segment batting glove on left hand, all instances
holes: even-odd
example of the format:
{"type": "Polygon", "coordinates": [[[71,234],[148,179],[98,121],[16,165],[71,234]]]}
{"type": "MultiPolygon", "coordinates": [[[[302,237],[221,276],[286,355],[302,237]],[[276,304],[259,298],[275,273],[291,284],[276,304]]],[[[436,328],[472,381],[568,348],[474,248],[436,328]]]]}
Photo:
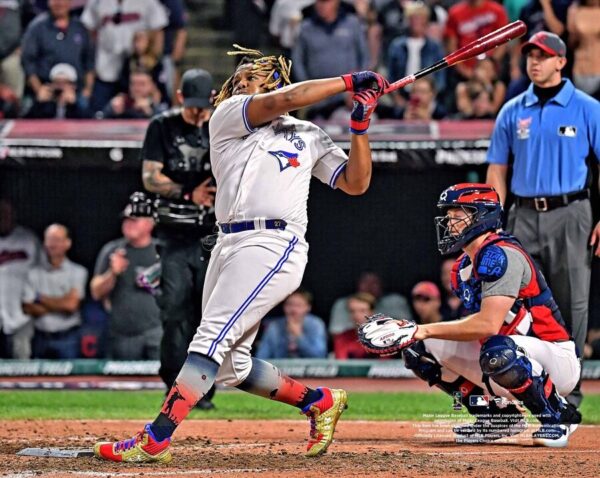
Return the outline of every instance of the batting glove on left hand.
{"type": "Polygon", "coordinates": [[[370,124],[370,117],[377,105],[377,100],[380,95],[375,90],[367,90],[353,95],[353,107],[350,119],[350,131],[354,134],[361,135],[366,133],[370,124]]]}
{"type": "Polygon", "coordinates": [[[346,91],[351,91],[355,93],[371,89],[379,93],[380,97],[383,94],[385,89],[389,86],[389,82],[382,76],[377,73],[370,71],[362,71],[344,75],[342,77],[346,86],[346,91]]]}

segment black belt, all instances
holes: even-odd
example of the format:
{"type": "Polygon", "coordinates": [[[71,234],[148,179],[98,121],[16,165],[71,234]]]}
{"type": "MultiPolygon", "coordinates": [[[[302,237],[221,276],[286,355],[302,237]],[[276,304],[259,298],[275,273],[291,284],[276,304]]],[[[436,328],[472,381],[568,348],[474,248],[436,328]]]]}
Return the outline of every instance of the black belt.
{"type": "Polygon", "coordinates": [[[516,196],[515,202],[518,207],[523,207],[535,210],[539,212],[544,212],[566,206],[574,201],[586,199],[590,198],[590,192],[588,188],[584,190],[573,193],[556,196],[541,197],[529,198],[516,196]]]}
{"type": "Polygon", "coordinates": [[[281,219],[256,219],[256,220],[237,222],[219,224],[220,231],[226,234],[235,233],[252,230],[265,229],[274,229],[283,230],[287,227],[287,222],[281,219]]]}

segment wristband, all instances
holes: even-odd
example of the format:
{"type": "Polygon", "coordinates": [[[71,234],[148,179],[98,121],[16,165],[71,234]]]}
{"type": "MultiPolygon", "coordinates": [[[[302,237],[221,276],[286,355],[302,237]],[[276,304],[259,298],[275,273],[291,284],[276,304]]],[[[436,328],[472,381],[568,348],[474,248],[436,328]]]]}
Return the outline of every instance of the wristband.
{"type": "Polygon", "coordinates": [[[354,120],[351,119],[349,129],[351,133],[358,135],[362,135],[367,133],[368,128],[370,124],[370,119],[364,121],[360,121],[354,120]]]}
{"type": "Polygon", "coordinates": [[[353,87],[352,76],[351,74],[346,74],[341,76],[345,84],[346,91],[353,91],[353,87]]]}

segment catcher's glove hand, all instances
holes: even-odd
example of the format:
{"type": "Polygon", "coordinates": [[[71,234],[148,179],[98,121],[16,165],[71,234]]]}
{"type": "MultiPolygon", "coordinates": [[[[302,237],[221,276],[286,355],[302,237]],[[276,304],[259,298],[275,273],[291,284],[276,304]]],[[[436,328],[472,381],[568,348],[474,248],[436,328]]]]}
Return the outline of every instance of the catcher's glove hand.
{"type": "Polygon", "coordinates": [[[359,327],[358,334],[358,339],[361,344],[368,352],[384,356],[393,355],[415,342],[414,336],[418,328],[417,324],[413,321],[400,319],[400,320],[392,318],[383,314],[376,314],[367,318],[367,322],[359,327]]]}

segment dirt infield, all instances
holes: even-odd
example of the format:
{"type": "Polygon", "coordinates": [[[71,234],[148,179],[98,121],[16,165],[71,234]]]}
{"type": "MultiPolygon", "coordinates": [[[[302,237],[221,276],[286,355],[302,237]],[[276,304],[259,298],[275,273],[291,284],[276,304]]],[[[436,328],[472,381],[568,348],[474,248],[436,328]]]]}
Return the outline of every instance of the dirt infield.
{"type": "Polygon", "coordinates": [[[582,426],[575,432],[567,449],[533,448],[527,429],[517,442],[488,445],[457,445],[451,440],[447,427],[420,423],[398,422],[369,422],[343,421],[339,423],[335,442],[325,457],[307,459],[302,455],[309,426],[303,421],[205,421],[193,420],[185,422],[177,432],[173,449],[174,461],[168,466],[111,464],[92,458],[65,459],[21,457],[14,454],[24,447],[90,447],[98,439],[122,439],[142,427],[140,421],[0,421],[0,477],[117,477],[121,476],[168,477],[208,476],[213,477],[322,477],[327,474],[337,477],[365,476],[382,477],[410,476],[425,477],[541,477],[600,477],[600,427],[582,426]]]}

